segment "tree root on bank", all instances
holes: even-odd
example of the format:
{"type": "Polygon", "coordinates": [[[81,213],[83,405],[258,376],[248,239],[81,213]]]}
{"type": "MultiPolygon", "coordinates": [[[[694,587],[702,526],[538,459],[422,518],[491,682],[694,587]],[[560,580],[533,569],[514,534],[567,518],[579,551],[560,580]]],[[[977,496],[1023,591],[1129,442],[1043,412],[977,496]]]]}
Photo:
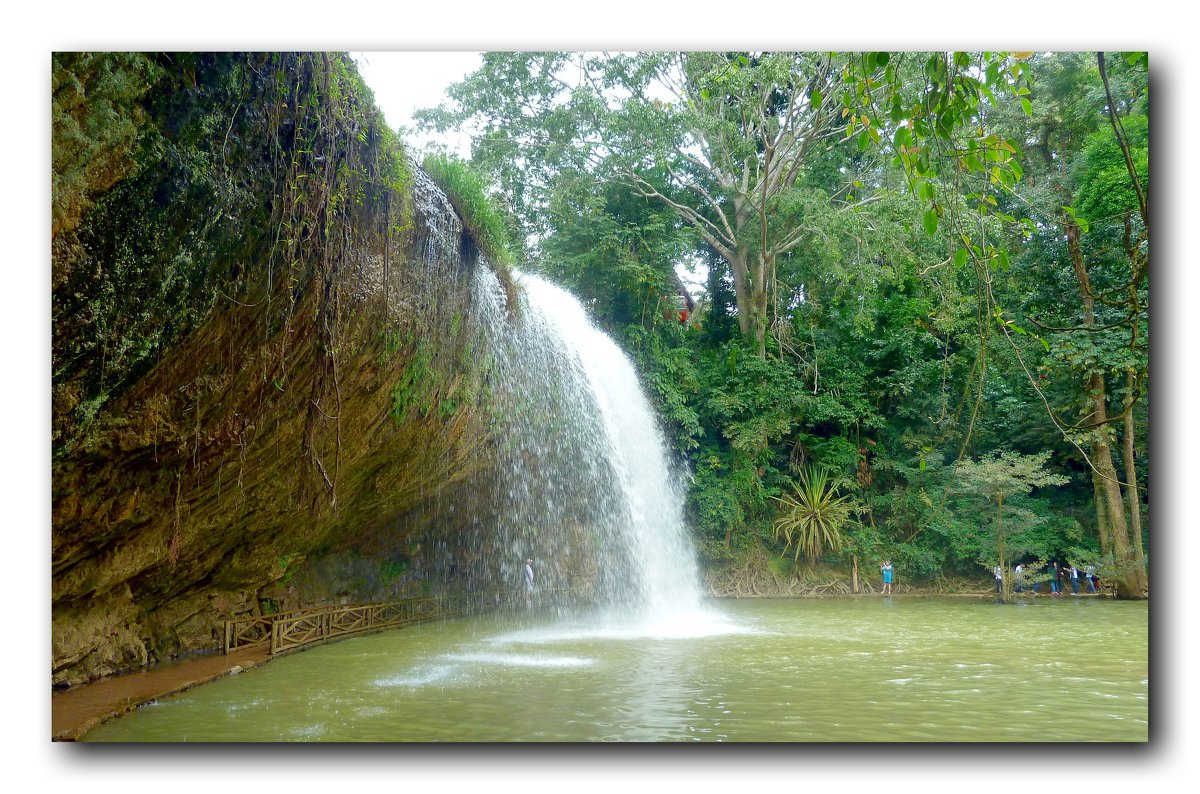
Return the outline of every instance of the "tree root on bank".
{"type": "Polygon", "coordinates": [[[817,581],[803,580],[797,576],[781,577],[773,572],[747,567],[739,570],[709,573],[707,583],[710,594],[717,597],[751,598],[758,597],[791,597],[835,595],[840,596],[853,594],[850,584],[839,578],[817,581]]]}
{"type": "MultiPolygon", "coordinates": [[[[766,566],[760,559],[732,569],[711,571],[706,574],[706,585],[710,596],[720,598],[842,597],[856,595],[848,578],[841,576],[838,572],[803,570],[783,577],[766,566]]],[[[976,580],[940,577],[917,585],[896,583],[894,590],[895,594],[918,595],[957,595],[986,596],[991,590],[976,580]]],[[[880,588],[871,582],[860,580],[858,595],[873,596],[880,594],[880,588]]]]}

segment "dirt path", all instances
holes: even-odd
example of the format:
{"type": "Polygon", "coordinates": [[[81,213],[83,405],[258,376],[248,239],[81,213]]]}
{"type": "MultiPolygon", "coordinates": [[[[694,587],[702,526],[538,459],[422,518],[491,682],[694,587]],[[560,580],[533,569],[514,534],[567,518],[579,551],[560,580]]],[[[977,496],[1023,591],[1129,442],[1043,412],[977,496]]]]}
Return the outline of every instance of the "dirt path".
{"type": "Polygon", "coordinates": [[[270,655],[267,643],[225,655],[214,655],[167,664],[150,670],[131,673],[72,688],[52,695],[52,739],[56,741],[75,741],[90,729],[112,717],[118,716],[142,704],[163,696],[176,693],[228,674],[238,667],[246,669],[265,661],[270,655]]]}

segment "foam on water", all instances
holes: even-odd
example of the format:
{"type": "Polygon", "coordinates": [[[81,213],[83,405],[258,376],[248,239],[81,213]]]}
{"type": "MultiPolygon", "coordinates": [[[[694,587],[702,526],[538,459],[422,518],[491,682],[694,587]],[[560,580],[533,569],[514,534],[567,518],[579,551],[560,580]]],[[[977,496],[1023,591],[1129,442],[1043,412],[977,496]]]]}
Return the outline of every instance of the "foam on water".
{"type": "Polygon", "coordinates": [[[593,664],[594,660],[580,657],[560,656],[551,656],[540,654],[494,653],[471,652],[473,653],[449,654],[441,658],[453,663],[488,664],[507,666],[548,668],[564,668],[583,667],[593,664]]]}
{"type": "Polygon", "coordinates": [[[637,616],[631,619],[609,615],[593,616],[583,620],[565,620],[540,626],[520,629],[491,637],[487,642],[493,645],[523,644],[544,645],[593,639],[616,640],[675,639],[697,639],[727,635],[761,633],[752,627],[739,625],[717,611],[698,608],[647,616],[637,616]]]}
{"type": "Polygon", "coordinates": [[[440,665],[424,665],[419,668],[412,670],[407,673],[376,680],[373,685],[380,688],[403,687],[414,688],[426,686],[432,684],[441,684],[450,679],[455,670],[454,666],[440,665]]]}

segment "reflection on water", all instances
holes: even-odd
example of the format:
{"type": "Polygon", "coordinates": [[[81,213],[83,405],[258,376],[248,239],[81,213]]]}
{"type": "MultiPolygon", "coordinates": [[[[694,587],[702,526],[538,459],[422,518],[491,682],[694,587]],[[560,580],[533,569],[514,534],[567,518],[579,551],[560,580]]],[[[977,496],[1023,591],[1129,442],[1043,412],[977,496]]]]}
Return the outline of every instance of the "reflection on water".
{"type": "Polygon", "coordinates": [[[575,621],[536,615],[467,619],[407,628],[312,649],[184,693],[99,727],[84,738],[93,741],[1147,741],[1148,703],[1147,604],[1093,600],[1038,600],[1007,606],[971,599],[872,599],[731,601],[649,626],[595,616],[575,621]]]}

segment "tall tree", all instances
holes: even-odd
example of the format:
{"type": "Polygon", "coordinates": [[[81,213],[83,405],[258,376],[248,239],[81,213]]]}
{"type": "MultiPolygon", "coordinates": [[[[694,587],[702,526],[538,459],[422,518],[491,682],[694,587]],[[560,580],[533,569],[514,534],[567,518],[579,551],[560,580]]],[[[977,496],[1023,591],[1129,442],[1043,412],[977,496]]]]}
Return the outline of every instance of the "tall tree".
{"type": "Polygon", "coordinates": [[[1081,418],[1072,421],[1058,405],[1052,409],[1056,422],[1085,454],[1096,497],[1096,519],[1103,551],[1113,559],[1119,596],[1144,597],[1148,586],[1141,536],[1141,503],[1134,452],[1136,439],[1136,406],[1144,393],[1147,373],[1145,296],[1148,279],[1149,221],[1147,93],[1144,53],[1120,58],[1121,84],[1114,90],[1104,54],[1069,53],[1042,57],[1036,62],[1037,149],[1042,164],[1032,181],[1039,191],[1027,194],[1040,213],[1036,237],[1048,238],[1049,246],[1035,247],[1052,255],[1058,239],[1076,298],[1065,312],[1062,293],[1047,297],[1045,304],[1031,306],[1031,314],[1046,334],[1052,354],[1082,386],[1077,402],[1081,418]],[[1116,469],[1114,453],[1122,457],[1124,477],[1116,469]],[[1114,373],[1123,377],[1116,389],[1108,380],[1114,373]]]}
{"type": "Polygon", "coordinates": [[[1023,523],[1039,520],[1037,516],[1027,511],[1014,511],[1011,504],[1013,497],[1026,495],[1036,488],[1068,483],[1067,477],[1045,471],[1045,465],[1050,457],[1048,452],[1029,456],[1006,452],[999,455],[989,454],[977,461],[963,460],[954,465],[954,473],[960,487],[970,495],[986,499],[995,505],[995,516],[992,522],[994,534],[992,544],[982,544],[988,550],[989,564],[993,559],[1002,572],[1001,601],[1011,600],[1012,584],[1008,562],[1010,558],[1007,546],[1012,535],[1023,523]]]}
{"type": "Polygon", "coordinates": [[[481,69],[448,91],[458,106],[422,113],[425,123],[443,128],[472,119],[480,129],[473,156],[481,165],[494,169],[514,200],[528,210],[548,206],[556,184],[588,178],[600,183],[616,179],[669,208],[727,263],[734,287],[739,328],[761,357],[766,355],[769,301],[779,258],[802,244],[811,230],[793,193],[811,155],[840,134],[834,125],[841,108],[827,98],[835,95],[841,85],[842,63],[829,53],[641,53],[634,55],[582,54],[570,61],[561,55],[525,53],[489,53],[481,69]]]}
{"type": "Polygon", "coordinates": [[[841,63],[828,53],[764,53],[758,54],[682,53],[654,60],[656,76],[673,94],[673,104],[648,102],[646,117],[662,116],[658,125],[629,127],[629,148],[616,164],[618,172],[642,194],[657,199],[675,211],[728,264],[734,287],[739,328],[761,358],[766,355],[769,295],[775,284],[779,259],[803,244],[812,232],[794,192],[814,152],[837,137],[838,106],[825,98],[834,96],[841,84],[841,63]],[[676,133],[668,137],[649,133],[668,124],[676,133]]]}

